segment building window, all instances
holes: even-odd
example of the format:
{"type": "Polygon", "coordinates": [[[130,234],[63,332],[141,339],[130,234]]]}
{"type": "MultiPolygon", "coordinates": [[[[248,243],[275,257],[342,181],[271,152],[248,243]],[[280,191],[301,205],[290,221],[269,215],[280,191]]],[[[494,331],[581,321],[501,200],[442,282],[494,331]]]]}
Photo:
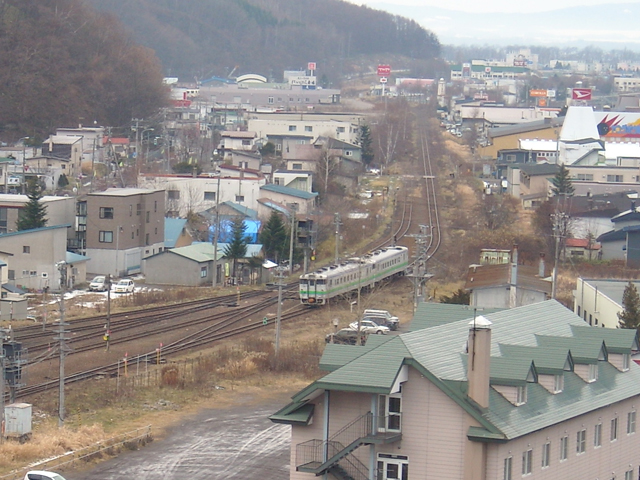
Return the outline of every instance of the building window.
{"type": "Polygon", "coordinates": [[[216,199],[216,192],[209,191],[205,191],[204,194],[204,200],[215,201],[216,199]]]}
{"type": "Polygon", "coordinates": [[[512,457],[506,457],[504,461],[504,463],[503,480],[512,480],[512,457]]]}
{"type": "Polygon", "coordinates": [[[150,223],[150,211],[146,211],[146,220],[145,218],[146,223],[150,223]]]}
{"type": "Polygon", "coordinates": [[[346,157],[350,157],[353,156],[353,152],[351,150],[347,150],[344,152],[346,157]]]}
{"type": "Polygon", "coordinates": [[[593,181],[593,174],[580,174],[580,173],[576,175],[576,180],[583,181],[593,181]]]}
{"type": "Polygon", "coordinates": [[[137,216],[140,216],[141,214],[141,205],[139,202],[136,206],[136,212],[137,216]]]}
{"type": "Polygon", "coordinates": [[[268,104],[273,104],[274,102],[274,97],[270,96],[268,98],[268,104]]]}
{"type": "Polygon", "coordinates": [[[590,364],[589,366],[589,370],[588,381],[591,382],[595,382],[598,378],[598,365],[596,364],[590,364]]]}
{"type": "Polygon", "coordinates": [[[113,219],[114,211],[113,207],[100,207],[99,212],[99,217],[102,219],[113,219]]]}
{"type": "Polygon", "coordinates": [[[552,443],[548,442],[543,445],[542,450],[542,461],[541,465],[543,469],[544,468],[549,467],[550,461],[551,444],[552,443]]]}
{"type": "Polygon", "coordinates": [[[23,246],[23,254],[30,254],[30,246],[23,246]]]}
{"type": "Polygon", "coordinates": [[[516,405],[522,405],[526,403],[527,399],[527,391],[526,386],[518,386],[517,388],[517,392],[516,405]]]}
{"type": "Polygon", "coordinates": [[[113,241],[113,232],[111,231],[99,231],[99,242],[102,243],[112,243],[113,241]]]}
{"type": "Polygon", "coordinates": [[[337,127],[337,133],[344,133],[345,131],[345,127],[337,127]]]}
{"type": "Polygon", "coordinates": [[[602,424],[600,423],[595,425],[594,434],[594,448],[599,448],[602,444],[602,424]]]}
{"type": "Polygon", "coordinates": [[[563,461],[567,459],[568,457],[568,436],[565,436],[560,439],[560,460],[563,461]]]}
{"type": "Polygon", "coordinates": [[[408,457],[403,455],[399,455],[379,454],[377,464],[377,480],[408,480],[409,476],[408,471],[408,457]]]}
{"type": "Polygon", "coordinates": [[[622,359],[623,361],[622,366],[622,370],[624,371],[628,371],[630,367],[630,354],[623,354],[623,358],[622,359]]]}
{"type": "Polygon", "coordinates": [[[305,126],[305,132],[311,132],[313,131],[313,127],[311,126],[305,126]]]}
{"type": "Polygon", "coordinates": [[[524,452],[523,451],[522,460],[522,474],[523,476],[531,474],[532,470],[532,463],[533,453],[532,449],[530,449],[524,452]]]}
{"type": "Polygon", "coordinates": [[[631,434],[635,433],[636,429],[636,412],[634,411],[630,411],[632,412],[628,412],[627,419],[627,434],[631,434]]]}
{"type": "Polygon", "coordinates": [[[618,418],[615,418],[611,420],[611,422],[610,441],[614,441],[617,440],[618,434],[618,418]]]}
{"type": "Polygon", "coordinates": [[[302,170],[302,164],[300,163],[293,163],[292,165],[292,169],[295,170],[302,170]]]}
{"type": "Polygon", "coordinates": [[[634,469],[625,472],[625,480],[633,480],[634,469]]]}
{"type": "Polygon", "coordinates": [[[157,235],[158,233],[158,229],[156,226],[155,229],[154,234],[157,235]]]}
{"type": "Polygon", "coordinates": [[[202,278],[206,278],[207,276],[207,268],[208,267],[205,266],[201,267],[200,276],[202,278]]]}
{"type": "Polygon", "coordinates": [[[154,201],[154,213],[158,212],[157,211],[157,201],[158,200],[154,201]]]}
{"type": "Polygon", "coordinates": [[[293,132],[295,132],[297,129],[296,125],[289,125],[288,130],[288,131],[293,132]]]}
{"type": "Polygon", "coordinates": [[[607,175],[607,182],[619,183],[623,182],[623,175],[607,175]]]}
{"type": "Polygon", "coordinates": [[[243,139],[242,141],[242,145],[245,146],[249,146],[251,145],[251,141],[246,139],[243,139]]]}
{"type": "Polygon", "coordinates": [[[580,454],[585,453],[586,449],[586,429],[584,429],[577,432],[577,439],[576,450],[577,454],[580,454]]]}
{"type": "Polygon", "coordinates": [[[401,431],[401,396],[396,394],[397,395],[379,395],[378,397],[379,419],[380,417],[378,429],[380,432],[393,431],[397,432],[401,431]]]}
{"type": "Polygon", "coordinates": [[[167,198],[170,200],[179,200],[180,198],[180,191],[178,190],[168,190],[167,193],[167,198]]]}
{"type": "Polygon", "coordinates": [[[8,210],[6,207],[2,207],[1,209],[0,207],[0,233],[8,233],[8,227],[7,216],[8,210]]]}
{"type": "Polygon", "coordinates": [[[149,233],[146,233],[145,236],[145,245],[150,245],[149,237],[149,233]]]}
{"type": "Polygon", "coordinates": [[[561,374],[559,375],[555,375],[554,378],[554,393],[559,393],[563,391],[564,387],[564,376],[565,375],[561,374]]]}
{"type": "Polygon", "coordinates": [[[8,280],[15,280],[15,270],[11,269],[9,269],[8,272],[8,280]]]}
{"type": "Polygon", "coordinates": [[[131,218],[131,215],[132,217],[133,207],[130,203],[129,208],[129,214],[131,218]]]}
{"type": "Polygon", "coordinates": [[[245,201],[245,197],[242,195],[236,195],[235,197],[235,201],[238,202],[243,202],[245,201]]]}

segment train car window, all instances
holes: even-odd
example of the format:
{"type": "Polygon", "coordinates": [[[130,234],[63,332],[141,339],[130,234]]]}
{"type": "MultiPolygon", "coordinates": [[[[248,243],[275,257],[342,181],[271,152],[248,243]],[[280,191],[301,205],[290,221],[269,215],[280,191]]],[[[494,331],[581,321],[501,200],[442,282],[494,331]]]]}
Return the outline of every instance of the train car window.
{"type": "Polygon", "coordinates": [[[306,279],[301,279],[300,281],[300,285],[308,285],[308,283],[306,279]]]}
{"type": "Polygon", "coordinates": [[[326,283],[327,282],[323,279],[319,279],[317,280],[316,281],[316,285],[325,285],[326,283]]]}

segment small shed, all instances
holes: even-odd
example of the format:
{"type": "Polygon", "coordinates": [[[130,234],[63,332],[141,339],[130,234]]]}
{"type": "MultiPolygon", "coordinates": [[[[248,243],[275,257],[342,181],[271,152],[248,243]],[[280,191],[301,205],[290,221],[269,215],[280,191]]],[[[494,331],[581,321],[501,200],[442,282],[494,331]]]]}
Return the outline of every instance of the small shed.
{"type": "Polygon", "coordinates": [[[32,430],[32,405],[27,403],[14,403],[5,406],[5,436],[22,438],[31,434],[32,430]]]}

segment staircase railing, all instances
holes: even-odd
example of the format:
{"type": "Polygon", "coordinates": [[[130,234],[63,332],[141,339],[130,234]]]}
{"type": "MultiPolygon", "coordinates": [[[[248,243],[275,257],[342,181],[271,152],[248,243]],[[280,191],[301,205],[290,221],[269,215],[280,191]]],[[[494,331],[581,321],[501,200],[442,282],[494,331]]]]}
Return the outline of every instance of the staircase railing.
{"type": "Polygon", "coordinates": [[[356,456],[352,455],[347,455],[338,462],[338,464],[346,473],[352,480],[368,480],[368,467],[361,462],[356,456]]]}

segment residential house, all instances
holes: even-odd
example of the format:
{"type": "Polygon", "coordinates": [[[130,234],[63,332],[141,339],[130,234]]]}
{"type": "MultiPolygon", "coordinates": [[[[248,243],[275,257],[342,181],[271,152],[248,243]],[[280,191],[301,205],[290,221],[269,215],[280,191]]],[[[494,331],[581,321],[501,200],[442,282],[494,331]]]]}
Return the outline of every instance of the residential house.
{"type": "Polygon", "coordinates": [[[319,366],[328,373],[295,394],[291,402],[269,418],[274,422],[291,425],[290,480],[314,479],[318,476],[386,480],[422,479],[507,480],[522,476],[529,479],[634,478],[639,474],[637,410],[640,399],[640,367],[631,361],[631,354],[639,350],[636,330],[594,328],[554,300],[479,316],[467,311],[467,319],[441,323],[436,315],[424,320],[425,328],[394,336],[370,336],[365,346],[327,345],[319,366]]]}
{"type": "Polygon", "coordinates": [[[164,249],[169,249],[191,245],[193,240],[192,236],[187,227],[187,219],[165,217],[164,224],[165,224],[164,245],[164,249]]]}
{"type": "Polygon", "coordinates": [[[313,171],[295,170],[276,170],[273,174],[273,184],[305,191],[311,193],[313,185],[313,171]]]}
{"type": "MultiPolygon", "coordinates": [[[[75,199],[72,197],[50,196],[43,196],[40,200],[41,204],[46,207],[47,226],[68,225],[73,225],[75,222],[75,199]]],[[[26,195],[8,194],[0,194],[0,234],[13,232],[17,231],[16,223],[21,212],[29,200],[26,195]]],[[[74,234],[71,229],[69,235],[71,239],[74,234]]]]}
{"type": "Polygon", "coordinates": [[[258,171],[261,170],[262,160],[261,154],[259,152],[255,152],[244,150],[232,150],[228,152],[228,155],[226,156],[231,158],[231,165],[247,170],[254,170],[258,171]]]}
{"type": "Polygon", "coordinates": [[[79,203],[85,204],[85,214],[80,216],[77,223],[86,225],[86,243],[83,248],[86,253],[91,259],[88,266],[90,272],[95,273],[111,274],[117,277],[140,272],[143,259],[164,250],[164,235],[165,191],[134,188],[111,188],[101,192],[88,193],[79,203]]]}
{"type": "Polygon", "coordinates": [[[36,178],[45,184],[47,190],[56,190],[58,187],[58,183],[60,176],[65,175],[70,183],[75,181],[70,167],[71,161],[69,158],[60,158],[52,156],[37,156],[26,160],[25,165],[25,177],[27,180],[31,178],[36,178]]]}
{"type": "Polygon", "coordinates": [[[564,257],[579,260],[586,260],[588,261],[600,259],[600,252],[601,246],[592,239],[582,238],[566,238],[564,245],[564,257]]]}
{"type": "Polygon", "coordinates": [[[479,308],[512,308],[535,303],[546,300],[551,297],[552,284],[546,275],[544,259],[541,255],[538,267],[518,264],[518,255],[517,248],[513,248],[510,264],[471,265],[468,271],[464,288],[470,292],[470,305],[479,308]]]}
{"type": "Polygon", "coordinates": [[[257,209],[257,202],[260,195],[260,187],[266,184],[265,176],[260,171],[239,168],[231,165],[220,165],[219,174],[184,175],[168,174],[141,174],[138,181],[139,185],[145,188],[163,189],[166,193],[166,209],[167,216],[178,217],[186,217],[188,212],[199,212],[216,206],[216,204],[229,201],[237,203],[252,209],[257,209]],[[217,199],[218,190],[220,194],[217,199]]]}
{"type": "Polygon", "coordinates": [[[81,174],[81,168],[84,148],[83,144],[83,140],[81,136],[52,135],[43,142],[42,151],[42,156],[60,158],[69,160],[66,169],[68,170],[67,175],[75,177],[81,174]]]}
{"type": "Polygon", "coordinates": [[[252,131],[223,131],[221,134],[221,139],[217,149],[222,157],[230,156],[230,152],[235,150],[246,151],[255,151],[255,145],[256,133],[252,131]]]}
{"type": "Polygon", "coordinates": [[[330,137],[353,144],[357,141],[359,130],[359,126],[353,123],[349,120],[344,121],[332,119],[324,120],[319,120],[295,119],[288,117],[282,118],[275,113],[272,117],[261,119],[254,119],[250,118],[248,122],[248,129],[257,133],[258,138],[265,138],[273,141],[278,138],[292,138],[296,137],[308,139],[308,143],[312,143],[321,136],[330,137]]]}
{"type": "MultiPolygon", "coordinates": [[[[144,268],[146,280],[150,284],[192,286],[211,286],[213,282],[214,258],[214,248],[212,242],[201,242],[187,246],[170,249],[144,259],[144,268]]],[[[259,278],[260,272],[252,272],[246,263],[246,259],[261,256],[262,245],[254,244],[248,244],[245,259],[239,259],[238,274],[244,283],[249,284],[254,279],[259,278]]],[[[217,275],[216,284],[220,284],[232,275],[233,268],[232,261],[224,258],[224,252],[228,244],[224,243],[218,243],[217,262],[217,275]]]]}
{"type": "Polygon", "coordinates": [[[596,240],[601,244],[601,258],[604,260],[625,260],[628,266],[640,265],[640,252],[636,253],[635,249],[640,247],[640,238],[638,238],[640,231],[640,209],[632,202],[632,208],[621,213],[611,218],[614,227],[613,229],[598,236],[596,240]]]}
{"type": "Polygon", "coordinates": [[[258,213],[258,218],[268,218],[271,210],[267,207],[265,210],[265,200],[277,203],[283,206],[290,207],[294,204],[294,210],[299,214],[304,215],[309,214],[316,208],[316,199],[319,194],[312,192],[308,192],[293,188],[271,184],[261,186],[260,191],[261,198],[259,202],[258,213]]]}
{"type": "MultiPolygon", "coordinates": [[[[67,231],[72,225],[59,224],[50,226],[28,230],[0,234],[0,250],[7,256],[3,260],[7,265],[7,282],[12,285],[31,290],[41,290],[47,287],[57,290],[60,284],[60,274],[55,264],[67,261],[67,231]]],[[[68,280],[71,287],[76,283],[83,283],[87,278],[83,277],[82,266],[77,269],[69,271],[68,280]]],[[[85,256],[81,260],[78,256],[78,261],[85,262],[85,256]]]]}
{"type": "Polygon", "coordinates": [[[598,327],[615,328],[619,328],[619,320],[618,313],[622,312],[624,308],[622,302],[624,291],[627,286],[630,282],[634,284],[637,289],[640,289],[640,283],[632,280],[597,279],[588,279],[579,277],[574,295],[574,300],[573,311],[590,325],[598,327]]]}
{"type": "Polygon", "coordinates": [[[521,201],[524,208],[536,208],[549,197],[551,186],[551,181],[555,176],[560,168],[557,164],[533,164],[513,165],[508,167],[507,172],[507,192],[521,201]]]}

